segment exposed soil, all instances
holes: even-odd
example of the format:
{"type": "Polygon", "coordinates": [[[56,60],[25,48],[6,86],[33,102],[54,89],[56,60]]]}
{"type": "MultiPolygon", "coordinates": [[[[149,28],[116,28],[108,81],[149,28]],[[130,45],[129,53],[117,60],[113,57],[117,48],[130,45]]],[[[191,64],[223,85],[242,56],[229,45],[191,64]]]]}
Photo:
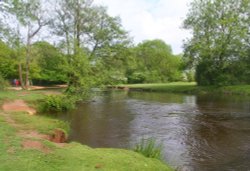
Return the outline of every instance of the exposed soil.
{"type": "Polygon", "coordinates": [[[15,122],[9,115],[10,114],[2,113],[3,112],[0,113],[3,117],[4,116],[5,119],[7,123],[8,123],[12,126],[16,128],[20,128],[20,125],[15,122]]]}
{"type": "Polygon", "coordinates": [[[33,149],[41,151],[45,153],[49,153],[50,151],[50,149],[42,144],[41,142],[32,140],[24,140],[22,143],[22,147],[25,149],[33,149]]]}
{"type": "Polygon", "coordinates": [[[14,100],[16,101],[9,102],[5,102],[2,107],[5,112],[13,112],[22,111],[27,112],[31,115],[34,115],[36,112],[36,110],[30,107],[22,100],[14,100]]]}
{"type": "MultiPolygon", "coordinates": [[[[14,100],[16,101],[9,102],[5,102],[2,107],[2,108],[4,112],[0,113],[5,119],[7,123],[16,128],[18,128],[19,131],[18,131],[17,135],[23,138],[22,147],[25,149],[35,149],[41,151],[45,153],[49,153],[51,151],[49,148],[42,144],[41,140],[48,140],[55,143],[58,147],[63,147],[65,146],[66,136],[64,132],[59,129],[56,129],[52,135],[49,135],[41,134],[34,130],[28,130],[24,129],[23,125],[17,123],[11,118],[11,114],[9,113],[4,113],[7,112],[12,112],[23,111],[28,113],[33,116],[36,112],[36,110],[30,107],[22,100],[14,100]]],[[[8,152],[10,153],[14,153],[14,149],[9,149],[8,152]]]]}
{"type": "Polygon", "coordinates": [[[50,141],[57,143],[65,143],[67,139],[65,132],[59,129],[55,129],[54,132],[50,137],[50,141]]]}
{"type": "Polygon", "coordinates": [[[45,139],[49,140],[50,138],[50,136],[49,135],[41,134],[36,131],[32,130],[22,130],[18,132],[18,135],[25,138],[30,138],[41,139],[45,139]]]}
{"type": "MultiPolygon", "coordinates": [[[[51,89],[65,88],[68,86],[66,85],[57,85],[53,86],[30,86],[29,85],[28,90],[36,90],[51,89]]],[[[19,86],[17,87],[10,87],[7,89],[14,90],[21,90],[23,89],[19,86]]]]}
{"type": "MultiPolygon", "coordinates": [[[[19,136],[25,138],[23,142],[22,143],[22,147],[25,149],[35,149],[41,151],[45,153],[49,153],[50,151],[50,149],[42,144],[42,143],[37,140],[40,140],[45,139],[49,140],[50,138],[50,136],[38,133],[37,131],[31,130],[22,130],[22,125],[21,125],[17,123],[11,118],[9,114],[4,113],[0,113],[1,115],[5,117],[6,122],[8,123],[12,126],[19,129],[19,132],[16,134],[19,136]],[[33,139],[37,139],[36,141],[34,140],[27,140],[31,138],[33,139]]],[[[15,151],[13,148],[9,148],[8,151],[8,153],[12,154],[16,152],[15,151]]]]}

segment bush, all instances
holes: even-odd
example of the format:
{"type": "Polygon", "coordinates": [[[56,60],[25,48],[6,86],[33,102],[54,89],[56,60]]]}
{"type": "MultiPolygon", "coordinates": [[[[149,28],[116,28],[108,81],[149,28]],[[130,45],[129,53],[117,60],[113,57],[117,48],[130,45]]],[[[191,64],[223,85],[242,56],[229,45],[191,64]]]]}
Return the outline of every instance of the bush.
{"type": "Polygon", "coordinates": [[[135,149],[134,147],[134,151],[139,153],[145,156],[145,157],[158,159],[161,160],[162,158],[162,152],[163,148],[162,144],[158,145],[156,145],[156,143],[155,139],[151,139],[153,138],[146,140],[142,139],[140,143],[136,144],[135,149]]]}
{"type": "Polygon", "coordinates": [[[68,111],[74,109],[75,107],[76,100],[74,98],[63,95],[47,95],[43,100],[40,106],[40,112],[57,112],[68,111]]]}
{"type": "Polygon", "coordinates": [[[135,84],[139,83],[143,83],[145,79],[145,74],[141,72],[136,72],[132,73],[132,75],[129,75],[128,78],[128,83],[135,84]]]}
{"type": "Polygon", "coordinates": [[[9,85],[9,83],[5,80],[4,79],[0,74],[0,90],[2,90],[6,89],[9,85]]]}

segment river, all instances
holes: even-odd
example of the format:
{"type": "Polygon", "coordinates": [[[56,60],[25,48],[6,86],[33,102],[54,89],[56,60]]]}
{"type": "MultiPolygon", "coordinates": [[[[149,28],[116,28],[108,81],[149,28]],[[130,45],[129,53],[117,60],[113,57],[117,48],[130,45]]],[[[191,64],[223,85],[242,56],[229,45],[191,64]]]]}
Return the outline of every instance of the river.
{"type": "Polygon", "coordinates": [[[190,171],[246,171],[250,170],[250,97],[226,95],[202,95],[198,96],[192,95],[170,94],[164,93],[144,92],[110,91],[97,96],[91,102],[80,104],[78,108],[67,115],[67,119],[71,122],[71,131],[69,137],[70,141],[75,141],[95,147],[131,148],[142,139],[154,138],[164,146],[163,150],[164,160],[174,168],[180,168],[190,171]]]}

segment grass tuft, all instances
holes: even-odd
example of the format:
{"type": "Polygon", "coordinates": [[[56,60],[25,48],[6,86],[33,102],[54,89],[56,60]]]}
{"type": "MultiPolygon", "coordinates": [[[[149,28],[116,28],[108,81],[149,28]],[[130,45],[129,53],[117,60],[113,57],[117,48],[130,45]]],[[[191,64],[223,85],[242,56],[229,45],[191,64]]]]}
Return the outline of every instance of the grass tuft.
{"type": "Polygon", "coordinates": [[[139,142],[141,143],[136,144],[135,149],[134,147],[134,151],[139,153],[145,156],[145,157],[159,159],[157,160],[162,160],[162,154],[163,148],[162,144],[158,145],[157,144],[155,139],[151,138],[147,140],[143,139],[139,142]]]}

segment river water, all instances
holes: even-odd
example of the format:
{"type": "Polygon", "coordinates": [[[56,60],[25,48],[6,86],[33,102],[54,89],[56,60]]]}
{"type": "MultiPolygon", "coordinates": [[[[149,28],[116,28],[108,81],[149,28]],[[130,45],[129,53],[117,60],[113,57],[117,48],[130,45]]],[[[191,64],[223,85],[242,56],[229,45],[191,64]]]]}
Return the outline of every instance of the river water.
{"type": "Polygon", "coordinates": [[[67,115],[71,125],[70,140],[75,141],[95,147],[131,148],[142,139],[154,138],[164,146],[163,150],[164,160],[174,168],[178,168],[189,171],[246,171],[250,170],[250,97],[246,97],[226,95],[204,95],[200,96],[161,93],[143,92],[111,91],[95,97],[92,102],[80,104],[76,110],[67,115]]]}

